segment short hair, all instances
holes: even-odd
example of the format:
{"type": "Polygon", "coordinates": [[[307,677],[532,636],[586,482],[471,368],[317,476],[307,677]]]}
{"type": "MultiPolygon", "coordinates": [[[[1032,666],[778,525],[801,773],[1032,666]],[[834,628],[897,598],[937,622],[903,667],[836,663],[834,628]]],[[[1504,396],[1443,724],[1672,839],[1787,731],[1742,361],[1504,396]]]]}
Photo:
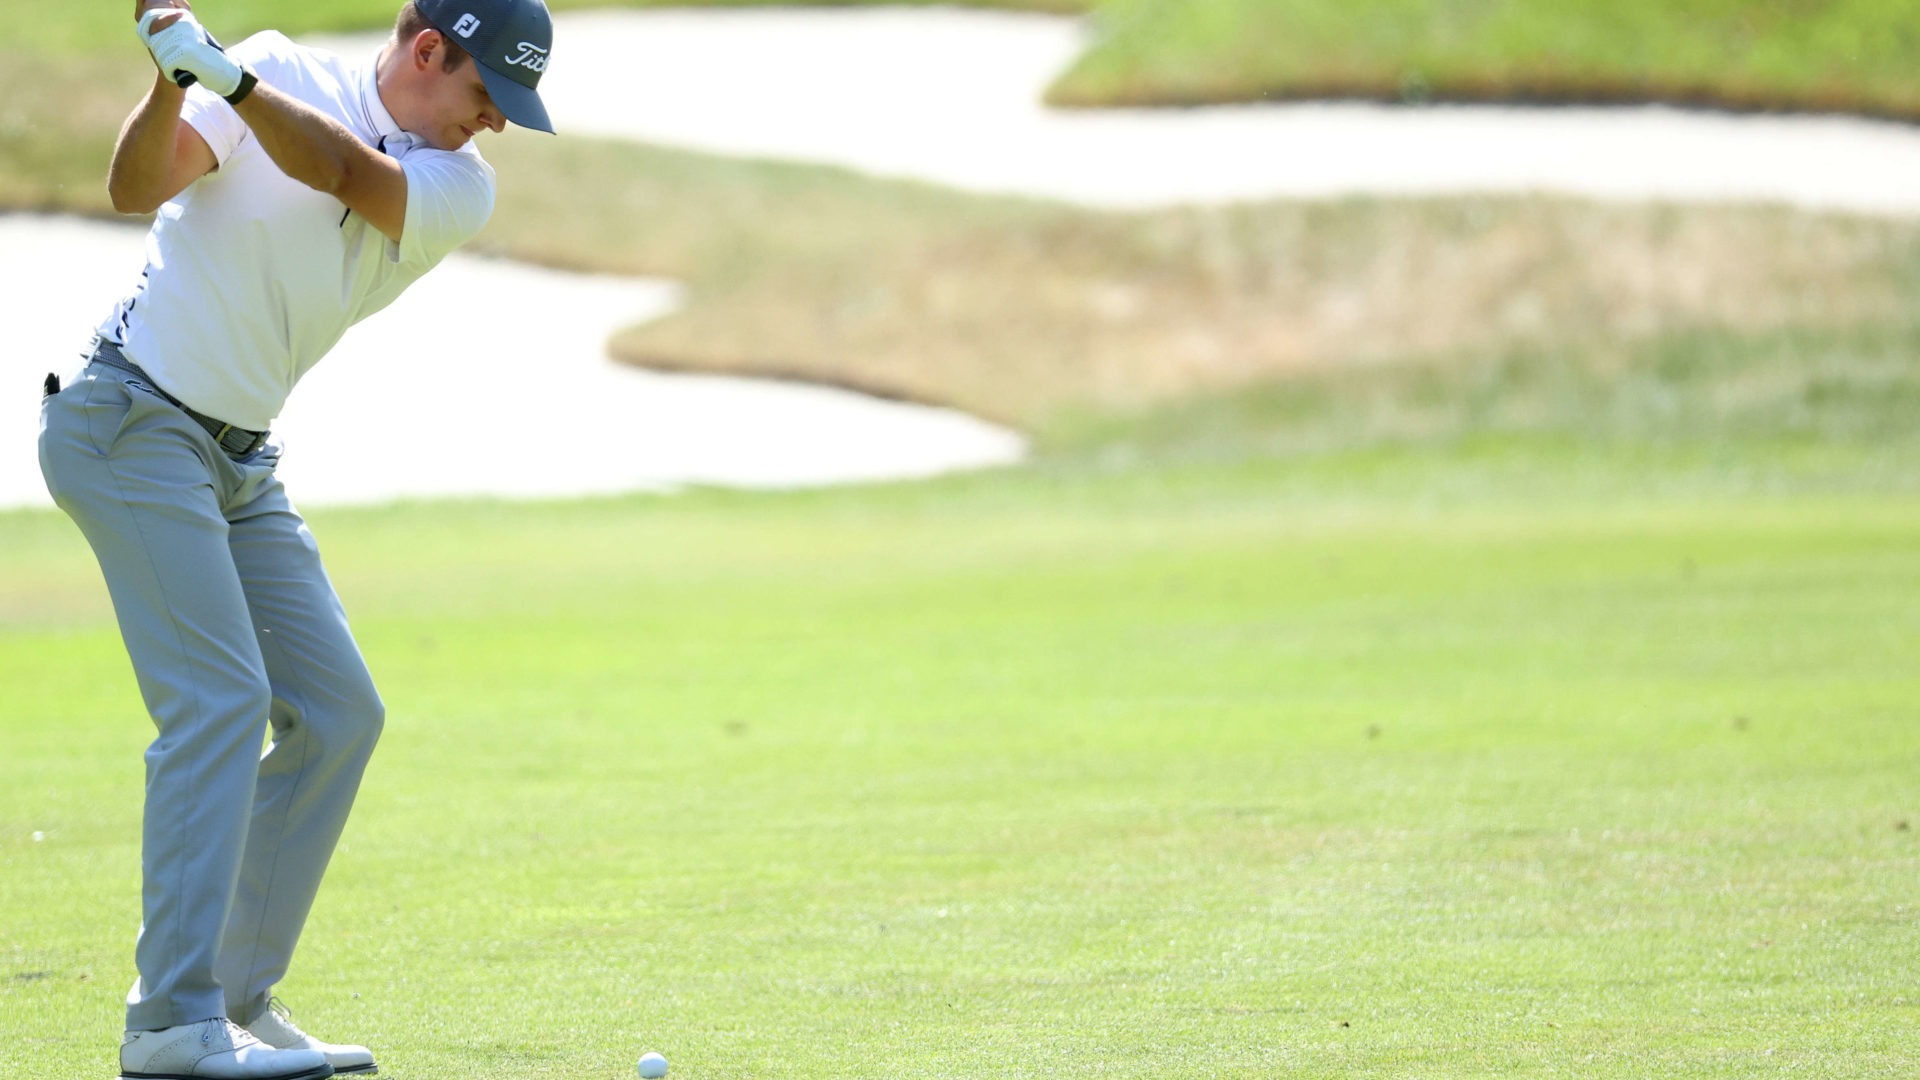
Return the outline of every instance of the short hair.
{"type": "Polygon", "coordinates": [[[419,9],[415,0],[406,0],[398,13],[394,29],[394,43],[407,47],[424,30],[432,29],[440,33],[447,47],[447,51],[443,59],[443,71],[451,73],[469,58],[469,54],[442,31],[426,19],[419,9]]]}

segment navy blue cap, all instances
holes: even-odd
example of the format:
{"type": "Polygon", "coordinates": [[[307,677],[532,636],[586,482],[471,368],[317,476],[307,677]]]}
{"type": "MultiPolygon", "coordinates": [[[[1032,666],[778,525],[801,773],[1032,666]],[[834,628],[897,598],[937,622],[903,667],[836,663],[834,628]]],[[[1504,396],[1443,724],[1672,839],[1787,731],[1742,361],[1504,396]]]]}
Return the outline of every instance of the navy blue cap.
{"type": "Polygon", "coordinates": [[[506,119],[520,126],[553,133],[551,122],[535,87],[548,63],[552,41],[552,21],[543,0],[415,0],[421,15],[452,42],[473,56],[489,94],[506,119]]]}

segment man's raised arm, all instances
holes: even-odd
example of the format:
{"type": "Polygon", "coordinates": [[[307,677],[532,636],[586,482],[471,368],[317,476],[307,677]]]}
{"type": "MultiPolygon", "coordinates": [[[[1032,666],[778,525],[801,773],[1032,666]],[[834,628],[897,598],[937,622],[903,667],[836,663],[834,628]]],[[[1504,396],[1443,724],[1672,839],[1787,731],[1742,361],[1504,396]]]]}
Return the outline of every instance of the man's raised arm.
{"type": "MultiPolygon", "coordinates": [[[[113,207],[121,213],[140,214],[150,213],[216,167],[216,157],[203,138],[190,126],[179,121],[185,91],[160,72],[151,91],[128,118],[117,140],[108,175],[108,190],[113,207]]],[[[185,6],[185,0],[143,0],[135,16],[157,7],[185,6]]],[[[155,25],[171,25],[179,16],[160,16],[155,25]]]]}
{"type": "MultiPolygon", "coordinates": [[[[254,74],[231,59],[185,10],[158,15],[159,5],[180,0],[143,0],[140,32],[165,77],[194,80],[228,101],[252,132],[269,158],[289,177],[336,198],[393,241],[399,241],[404,226],[407,192],[406,174],[395,160],[362,142],[334,118],[257,80],[254,74]]],[[[172,114],[177,124],[178,100],[174,101],[172,114]]]]}
{"type": "Polygon", "coordinates": [[[289,176],[338,199],[396,243],[402,236],[407,201],[407,180],[403,169],[395,160],[360,141],[339,122],[265,84],[259,84],[234,107],[276,165],[289,176]]]}

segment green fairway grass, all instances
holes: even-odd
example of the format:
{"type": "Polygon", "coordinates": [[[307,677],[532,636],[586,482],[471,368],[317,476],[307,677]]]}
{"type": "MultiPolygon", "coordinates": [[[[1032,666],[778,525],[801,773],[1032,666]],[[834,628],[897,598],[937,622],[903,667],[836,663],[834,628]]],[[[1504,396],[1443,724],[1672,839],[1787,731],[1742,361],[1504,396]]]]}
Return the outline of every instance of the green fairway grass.
{"type": "MultiPolygon", "coordinates": [[[[389,706],[388,730],[283,997],[322,1036],[370,1041],[391,1077],[622,1077],[645,1048],[662,1049],[683,1078],[794,1077],[1905,1077],[1920,1067],[1916,905],[1919,499],[1895,490],[1837,492],[1764,456],[1615,455],[1507,435],[1442,454],[1377,451],[1104,472],[1066,462],[936,482],[797,495],[709,495],[542,504],[449,503],[316,513],[314,526],[389,706]]],[[[18,1078],[108,1075],[137,920],[140,752],[150,733],[85,545],[56,514],[11,513],[0,529],[0,1041],[18,1078]]]]}
{"type": "Polygon", "coordinates": [[[1479,0],[1303,0],[1107,0],[1095,14],[1096,42],[1048,92],[1055,103],[1096,105],[1193,103],[1291,98],[1356,97],[1372,99],[1621,102],[1658,101],[1738,108],[1834,111],[1912,119],[1920,116],[1920,89],[1911,77],[1920,49],[1912,28],[1920,14],[1916,0],[1874,0],[1797,4],[1758,0],[1664,3],[1659,0],[1577,0],[1552,3],[1486,3],[1479,0]]]}

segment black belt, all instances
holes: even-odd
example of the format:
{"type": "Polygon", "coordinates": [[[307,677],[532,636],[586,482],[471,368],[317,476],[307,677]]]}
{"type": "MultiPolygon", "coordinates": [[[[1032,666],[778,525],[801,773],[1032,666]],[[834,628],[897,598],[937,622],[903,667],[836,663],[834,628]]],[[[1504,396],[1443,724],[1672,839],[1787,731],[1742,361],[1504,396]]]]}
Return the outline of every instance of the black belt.
{"type": "Polygon", "coordinates": [[[101,338],[96,343],[90,359],[138,377],[142,384],[178,408],[207,431],[224,453],[237,460],[256,452],[265,442],[269,432],[246,430],[199,412],[160,388],[144,370],[124,356],[114,343],[101,338]]]}

